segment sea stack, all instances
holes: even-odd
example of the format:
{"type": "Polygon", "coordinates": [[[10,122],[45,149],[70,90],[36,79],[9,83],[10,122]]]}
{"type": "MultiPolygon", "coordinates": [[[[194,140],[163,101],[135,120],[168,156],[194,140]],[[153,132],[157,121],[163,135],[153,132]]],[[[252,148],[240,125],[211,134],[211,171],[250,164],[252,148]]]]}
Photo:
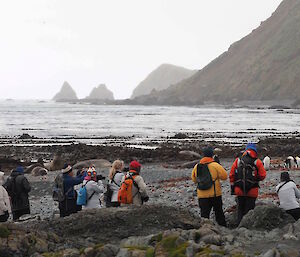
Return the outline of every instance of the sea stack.
{"type": "Polygon", "coordinates": [[[101,84],[97,87],[93,88],[93,89],[88,97],[86,97],[86,99],[95,100],[114,100],[114,97],[113,92],[108,89],[105,84],[101,84]]]}
{"type": "Polygon", "coordinates": [[[78,98],[75,91],[73,89],[68,82],[65,81],[62,86],[61,90],[53,97],[53,100],[58,101],[67,101],[78,100],[78,98]]]}

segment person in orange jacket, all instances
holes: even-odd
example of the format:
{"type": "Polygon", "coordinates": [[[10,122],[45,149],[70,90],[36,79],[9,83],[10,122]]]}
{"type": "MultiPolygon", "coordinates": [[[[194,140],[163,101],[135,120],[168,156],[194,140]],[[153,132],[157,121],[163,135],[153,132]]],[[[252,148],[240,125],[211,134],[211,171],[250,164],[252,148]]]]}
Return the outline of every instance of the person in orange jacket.
{"type": "Polygon", "coordinates": [[[244,152],[240,158],[236,158],[231,168],[229,176],[230,181],[231,185],[232,193],[237,196],[238,215],[238,225],[245,214],[247,214],[249,210],[255,209],[255,203],[258,196],[259,181],[264,180],[266,176],[266,172],[263,164],[261,160],[257,158],[257,149],[255,143],[248,143],[244,152]]]}
{"type": "MultiPolygon", "coordinates": [[[[209,218],[212,208],[214,209],[216,220],[219,225],[226,226],[225,218],[222,206],[223,205],[222,200],[222,192],[220,180],[227,180],[227,173],[225,169],[213,159],[213,149],[209,147],[203,150],[204,156],[200,161],[200,165],[201,164],[206,164],[211,176],[212,183],[211,187],[205,190],[200,190],[198,186],[197,193],[199,205],[201,212],[201,217],[205,218],[209,218]]],[[[192,176],[191,177],[194,182],[198,184],[197,178],[198,166],[199,164],[196,164],[192,172],[192,176]]]]}

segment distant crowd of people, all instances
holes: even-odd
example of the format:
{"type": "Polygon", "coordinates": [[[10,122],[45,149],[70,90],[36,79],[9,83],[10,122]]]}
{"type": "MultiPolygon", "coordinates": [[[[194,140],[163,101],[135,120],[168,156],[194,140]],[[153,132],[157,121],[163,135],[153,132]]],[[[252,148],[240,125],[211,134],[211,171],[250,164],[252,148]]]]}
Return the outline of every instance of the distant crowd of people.
{"type": "MultiPolygon", "coordinates": [[[[115,160],[109,172],[108,181],[105,187],[102,181],[104,177],[98,174],[94,166],[86,167],[74,174],[72,166],[66,164],[62,170],[55,178],[53,189],[53,200],[58,202],[60,217],[64,217],[85,209],[90,209],[106,207],[116,207],[125,206],[131,204],[139,206],[148,201],[147,187],[141,174],[141,164],[136,160],[131,161],[128,168],[126,169],[122,160],[115,160]]],[[[225,169],[221,166],[219,158],[215,155],[212,147],[203,148],[203,157],[198,164],[195,165],[191,177],[197,186],[197,193],[198,201],[202,218],[209,218],[212,210],[214,211],[217,223],[222,226],[227,226],[223,208],[221,180],[228,180],[228,175],[225,169]]],[[[236,158],[229,173],[229,179],[231,187],[231,194],[236,196],[238,218],[237,223],[240,223],[244,215],[254,208],[259,191],[259,182],[264,180],[266,176],[266,171],[263,163],[258,157],[257,149],[255,143],[249,143],[240,157],[236,158]]],[[[7,180],[4,182],[4,173],[0,171],[0,222],[6,222],[11,214],[14,221],[18,220],[23,214],[30,214],[29,194],[31,187],[27,179],[24,175],[24,168],[20,166],[13,170],[7,180]]],[[[300,193],[294,181],[290,179],[289,172],[281,172],[280,181],[276,188],[280,203],[280,207],[285,210],[297,220],[300,218],[300,205],[299,203],[300,193]]]]}

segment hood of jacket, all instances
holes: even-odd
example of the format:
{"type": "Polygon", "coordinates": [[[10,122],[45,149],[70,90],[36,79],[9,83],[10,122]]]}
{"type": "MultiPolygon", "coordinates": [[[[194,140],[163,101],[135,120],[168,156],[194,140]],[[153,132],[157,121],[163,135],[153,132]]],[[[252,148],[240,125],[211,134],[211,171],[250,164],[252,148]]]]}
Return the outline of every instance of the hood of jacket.
{"type": "Polygon", "coordinates": [[[207,163],[214,162],[214,159],[211,157],[203,157],[200,161],[201,164],[206,164],[207,163]]]}
{"type": "Polygon", "coordinates": [[[249,149],[245,151],[244,151],[243,155],[244,157],[247,153],[248,154],[253,158],[257,158],[257,153],[253,150],[249,149]]]}

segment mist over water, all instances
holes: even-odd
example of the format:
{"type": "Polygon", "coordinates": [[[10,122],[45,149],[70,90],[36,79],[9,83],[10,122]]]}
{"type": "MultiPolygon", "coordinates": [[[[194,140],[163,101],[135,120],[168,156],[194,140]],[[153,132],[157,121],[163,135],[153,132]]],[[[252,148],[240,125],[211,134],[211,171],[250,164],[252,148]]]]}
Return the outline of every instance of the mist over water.
{"type": "Polygon", "coordinates": [[[74,137],[76,141],[90,143],[98,143],[102,140],[98,138],[111,136],[118,137],[130,137],[132,141],[140,142],[160,139],[167,136],[172,137],[178,132],[187,133],[193,133],[208,141],[220,141],[238,143],[249,141],[257,141],[259,137],[297,135],[300,124],[299,110],[279,110],[259,109],[211,107],[190,107],[126,106],[84,105],[63,103],[32,101],[8,101],[0,100],[0,138],[12,137],[27,133],[34,137],[50,139],[54,137],[64,139],[74,137]]]}

